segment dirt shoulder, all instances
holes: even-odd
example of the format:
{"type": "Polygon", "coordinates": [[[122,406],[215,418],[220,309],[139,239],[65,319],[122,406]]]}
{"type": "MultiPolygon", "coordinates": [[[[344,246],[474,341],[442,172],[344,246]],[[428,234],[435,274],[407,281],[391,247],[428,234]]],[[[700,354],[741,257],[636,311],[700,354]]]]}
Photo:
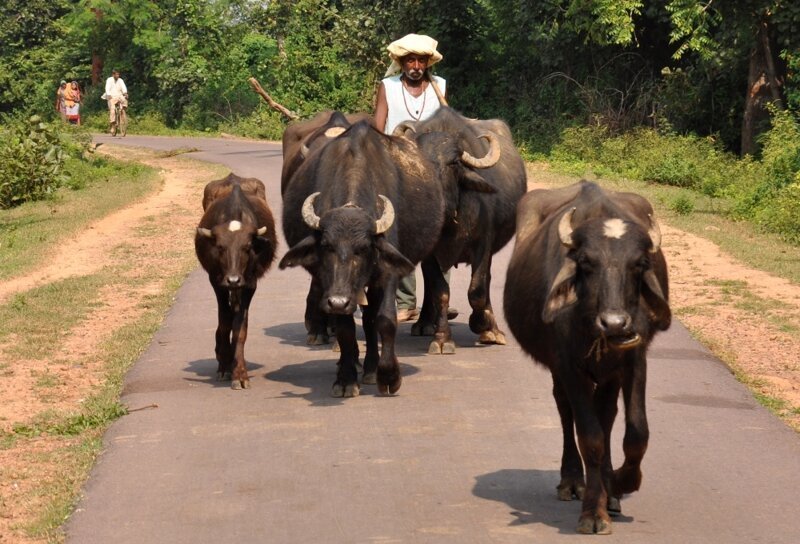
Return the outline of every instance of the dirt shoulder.
{"type": "MultiPolygon", "coordinates": [[[[91,276],[114,279],[104,287],[101,281],[89,314],[75,326],[65,329],[48,357],[14,361],[0,375],[0,430],[7,432],[22,425],[33,425],[53,414],[79,414],[85,402],[108,381],[108,340],[152,313],[156,299],[166,302],[176,280],[195,266],[193,232],[201,213],[202,190],[207,182],[222,176],[227,171],[221,167],[179,157],[161,157],[151,151],[104,146],[97,151],[120,159],[140,162],[159,169],[163,179],[162,187],[151,195],[92,224],[81,234],[63,243],[44,267],[0,285],[0,301],[7,301],[16,294],[64,280],[91,276]]],[[[60,541],[60,535],[30,536],[43,531],[35,527],[53,506],[49,495],[80,487],[93,458],[92,453],[83,453],[85,437],[43,435],[0,444],[0,544],[60,541]]],[[[8,346],[0,346],[0,358],[7,359],[4,351],[8,346]]]]}

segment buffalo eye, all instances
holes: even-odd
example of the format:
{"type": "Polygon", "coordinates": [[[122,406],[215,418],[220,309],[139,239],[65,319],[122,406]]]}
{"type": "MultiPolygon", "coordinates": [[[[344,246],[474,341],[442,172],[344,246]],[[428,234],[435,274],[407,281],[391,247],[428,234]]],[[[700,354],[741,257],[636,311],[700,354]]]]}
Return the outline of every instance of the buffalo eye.
{"type": "Polygon", "coordinates": [[[588,257],[585,253],[582,253],[577,256],[576,260],[577,264],[581,271],[584,275],[588,275],[594,272],[596,265],[594,261],[588,257]]]}
{"type": "Polygon", "coordinates": [[[636,273],[641,274],[650,268],[650,261],[645,255],[634,262],[633,268],[636,273]]]}

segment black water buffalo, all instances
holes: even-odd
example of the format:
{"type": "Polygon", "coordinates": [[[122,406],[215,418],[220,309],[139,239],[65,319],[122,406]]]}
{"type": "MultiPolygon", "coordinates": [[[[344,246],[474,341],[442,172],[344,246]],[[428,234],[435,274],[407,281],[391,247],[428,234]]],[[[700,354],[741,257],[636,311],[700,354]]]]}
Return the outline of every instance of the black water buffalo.
{"type": "Polygon", "coordinates": [[[316,151],[356,122],[370,119],[369,115],[365,113],[346,114],[336,111],[325,110],[319,113],[310,119],[293,123],[288,126],[282,135],[282,147],[283,163],[281,177],[281,192],[283,193],[292,176],[309,154],[316,151]]]}
{"type": "MultiPolygon", "coordinates": [[[[355,396],[359,394],[356,365],[359,356],[353,314],[357,304],[368,303],[362,309],[367,348],[364,364],[363,383],[377,383],[381,394],[395,394],[402,382],[393,342],[397,329],[395,297],[398,278],[412,271],[415,264],[428,255],[439,239],[444,218],[445,202],[443,185],[436,173],[437,169],[413,141],[380,133],[365,120],[355,124],[323,147],[298,168],[284,194],[283,223],[284,233],[291,248],[280,262],[280,267],[303,266],[312,274],[312,292],[309,300],[319,307],[323,316],[334,315],[337,339],[341,350],[337,377],[332,389],[333,396],[355,396]],[[378,333],[381,337],[382,349],[378,354],[378,333]]],[[[429,135],[439,141],[440,150],[458,162],[463,152],[449,134],[429,135]]],[[[492,190],[481,180],[475,180],[473,188],[465,181],[465,189],[492,190]]],[[[314,330],[325,328],[327,321],[312,323],[314,330]]]]}
{"type": "Polygon", "coordinates": [[[232,379],[232,388],[237,389],[250,387],[244,355],[244,345],[246,340],[249,307],[257,286],[257,280],[266,273],[274,259],[277,242],[274,219],[264,197],[265,191],[263,183],[255,178],[242,178],[230,173],[226,178],[210,182],[205,188],[203,204],[205,210],[195,234],[195,249],[199,261],[207,272],[217,300],[218,316],[215,351],[218,364],[218,380],[232,379]]]}
{"type": "Polygon", "coordinates": [[[637,194],[609,192],[590,182],[584,181],[563,189],[530,191],[519,203],[517,240],[507,273],[504,295],[504,312],[511,331],[524,350],[552,372],[554,396],[563,428],[563,451],[558,499],[571,500],[575,495],[583,501],[577,532],[605,534],[612,532],[608,511],[618,512],[621,495],[638,490],[641,482],[640,465],[648,444],[649,433],[645,409],[646,351],[656,332],[667,329],[671,323],[666,263],[660,248],[660,232],[649,203],[637,194]],[[614,472],[610,456],[610,439],[621,389],[625,407],[624,464],[614,472]],[[587,470],[584,484],[583,463],[587,470]]]}
{"type": "Polygon", "coordinates": [[[439,167],[442,179],[455,178],[456,182],[444,182],[448,190],[444,225],[440,239],[432,254],[438,264],[432,259],[423,262],[425,296],[419,319],[412,327],[412,335],[435,335],[428,353],[454,353],[455,349],[446,315],[450,297],[449,287],[439,269],[446,271],[459,263],[468,263],[471,267],[471,279],[468,291],[468,298],[472,311],[469,320],[470,329],[479,335],[479,342],[486,344],[506,344],[505,335],[497,326],[490,299],[491,266],[493,254],[500,250],[514,235],[517,202],[527,190],[524,164],[515,146],[508,125],[500,120],[475,120],[466,118],[449,107],[442,107],[426,121],[400,126],[400,132],[408,126],[414,129],[404,133],[418,142],[420,147],[439,167]],[[487,156],[486,160],[467,164],[462,161],[453,161],[443,156],[436,140],[429,140],[423,135],[442,131],[456,138],[460,148],[476,156],[487,156]],[[493,188],[493,192],[465,191],[459,190],[461,179],[479,176],[493,188]]]}

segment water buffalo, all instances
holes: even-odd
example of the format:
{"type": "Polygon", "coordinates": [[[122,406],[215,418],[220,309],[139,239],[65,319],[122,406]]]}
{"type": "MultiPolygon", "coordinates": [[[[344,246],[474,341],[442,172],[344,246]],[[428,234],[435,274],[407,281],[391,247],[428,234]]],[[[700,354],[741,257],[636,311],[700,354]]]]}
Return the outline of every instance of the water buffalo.
{"type": "Polygon", "coordinates": [[[668,329],[671,321],[666,264],[660,248],[660,233],[650,204],[637,194],[608,192],[592,182],[583,181],[564,189],[531,191],[518,203],[517,238],[507,274],[504,296],[504,312],[511,331],[524,350],[551,371],[554,396],[563,429],[563,452],[558,496],[560,500],[582,499],[583,505],[577,529],[580,533],[610,534],[611,524],[608,512],[619,512],[621,495],[639,490],[642,475],[640,465],[648,444],[649,433],[645,409],[646,352],[656,332],[668,329]],[[621,389],[625,407],[624,464],[613,471],[610,455],[610,439],[621,389]]]}
{"type": "Polygon", "coordinates": [[[371,119],[367,113],[343,114],[342,112],[326,110],[319,113],[310,119],[293,123],[286,128],[282,137],[282,145],[283,163],[281,177],[281,190],[282,194],[294,173],[308,156],[326,144],[356,122],[371,119]]]}
{"type": "Polygon", "coordinates": [[[523,161],[515,147],[508,125],[500,120],[478,120],[468,119],[449,107],[442,107],[430,118],[422,122],[401,125],[398,130],[418,142],[421,149],[439,168],[439,175],[448,189],[445,221],[439,242],[432,253],[433,258],[423,263],[425,294],[420,318],[412,327],[413,335],[435,335],[428,353],[454,353],[455,349],[446,315],[450,297],[449,287],[440,271],[467,262],[471,267],[471,279],[468,291],[468,297],[472,312],[469,319],[470,329],[479,335],[479,342],[486,344],[506,344],[505,335],[497,326],[490,298],[491,266],[493,254],[500,250],[514,235],[517,203],[526,190],[526,175],[523,161]],[[459,148],[485,159],[478,161],[453,161],[444,156],[436,139],[427,139],[425,134],[444,132],[456,138],[459,148]],[[492,192],[459,190],[464,179],[479,177],[492,187],[492,192]]]}
{"type": "MultiPolygon", "coordinates": [[[[303,266],[312,274],[312,290],[309,301],[319,307],[322,314],[335,316],[336,335],[341,350],[337,377],[332,389],[333,396],[355,396],[359,394],[356,365],[359,357],[353,315],[357,305],[367,303],[362,309],[367,348],[364,363],[363,383],[377,383],[381,394],[395,394],[402,382],[394,346],[397,325],[395,299],[398,278],[412,271],[415,264],[428,255],[439,239],[445,215],[444,190],[435,166],[412,140],[381,134],[365,120],[352,126],[323,147],[298,168],[284,194],[283,222],[284,234],[291,248],[281,260],[280,267],[303,266]],[[378,333],[381,337],[382,349],[378,353],[378,333]]],[[[463,153],[449,134],[430,135],[438,140],[443,154],[447,150],[452,160],[458,161],[463,153]]],[[[481,180],[475,180],[477,190],[492,190],[481,180]]],[[[311,323],[314,330],[325,328],[327,321],[311,323]]]]}
{"type": "Polygon", "coordinates": [[[266,273],[274,259],[277,242],[274,220],[264,196],[265,190],[262,181],[252,178],[243,179],[231,173],[227,178],[210,182],[205,188],[203,201],[204,211],[195,235],[195,249],[199,262],[207,272],[217,300],[218,312],[215,351],[218,364],[218,380],[231,379],[234,390],[250,386],[244,355],[244,345],[246,340],[249,307],[259,279],[266,273]]]}

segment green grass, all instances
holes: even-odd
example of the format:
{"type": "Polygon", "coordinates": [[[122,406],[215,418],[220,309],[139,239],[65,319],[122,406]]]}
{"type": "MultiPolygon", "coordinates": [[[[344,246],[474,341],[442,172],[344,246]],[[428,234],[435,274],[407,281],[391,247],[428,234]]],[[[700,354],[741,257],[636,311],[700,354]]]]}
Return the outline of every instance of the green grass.
{"type": "Polygon", "coordinates": [[[46,262],[58,247],[59,243],[76,235],[94,221],[128,205],[154,190],[162,182],[154,169],[141,165],[116,161],[98,157],[89,164],[73,164],[72,176],[87,179],[85,186],[79,190],[60,189],[51,200],[30,203],[8,210],[0,210],[0,281],[22,274],[46,262]]]}

